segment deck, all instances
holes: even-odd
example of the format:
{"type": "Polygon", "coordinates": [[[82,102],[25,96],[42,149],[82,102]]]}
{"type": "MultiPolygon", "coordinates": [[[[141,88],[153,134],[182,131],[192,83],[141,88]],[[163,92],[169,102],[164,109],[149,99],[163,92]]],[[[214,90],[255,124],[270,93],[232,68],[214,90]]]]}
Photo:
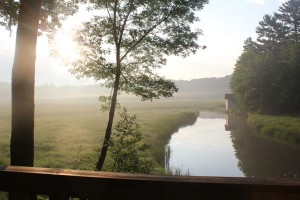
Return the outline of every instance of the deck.
{"type": "Polygon", "coordinates": [[[143,175],[100,172],[58,169],[8,166],[6,167],[0,167],[0,191],[6,191],[16,193],[39,194],[48,195],[55,199],[66,199],[70,197],[74,197],[98,199],[128,199],[132,200],[139,199],[147,200],[186,199],[199,199],[203,200],[214,199],[228,199],[232,200],[239,199],[253,200],[264,199],[277,200],[281,199],[288,200],[300,200],[300,179],[268,179],[246,178],[206,177],[176,176],[161,176],[143,175]]]}

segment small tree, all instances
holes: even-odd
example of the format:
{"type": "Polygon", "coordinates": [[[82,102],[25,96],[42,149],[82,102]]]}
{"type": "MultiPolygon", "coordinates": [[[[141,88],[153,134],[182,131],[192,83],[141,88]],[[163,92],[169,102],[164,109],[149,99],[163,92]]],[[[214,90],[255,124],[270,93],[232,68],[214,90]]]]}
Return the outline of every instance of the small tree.
{"type": "Polygon", "coordinates": [[[91,77],[97,80],[105,80],[104,85],[112,89],[112,94],[110,98],[109,118],[101,151],[96,168],[96,170],[101,170],[105,160],[111,135],[114,116],[118,93],[122,91],[140,96],[144,100],[150,100],[162,97],[171,97],[173,93],[179,91],[173,82],[157,75],[152,70],[162,67],[166,62],[165,56],[174,55],[185,57],[194,52],[201,47],[197,43],[198,36],[202,34],[200,30],[192,30],[191,24],[199,20],[194,13],[202,9],[207,0],[161,0],[157,1],[149,0],[106,0],[102,1],[92,0],[93,9],[99,11],[99,15],[94,17],[90,22],[85,23],[82,29],[77,32],[77,39],[82,47],[82,57],[74,65],[73,73],[79,77],[91,77]]]}
{"type": "Polygon", "coordinates": [[[108,153],[112,159],[111,163],[106,166],[109,171],[118,172],[141,173],[149,173],[153,171],[154,165],[154,161],[151,157],[149,151],[150,145],[146,144],[143,140],[143,136],[141,131],[140,126],[136,121],[136,115],[131,116],[127,113],[127,109],[124,108],[122,113],[120,113],[120,121],[118,121],[115,127],[115,132],[112,133],[112,138],[110,142],[108,153]]]}

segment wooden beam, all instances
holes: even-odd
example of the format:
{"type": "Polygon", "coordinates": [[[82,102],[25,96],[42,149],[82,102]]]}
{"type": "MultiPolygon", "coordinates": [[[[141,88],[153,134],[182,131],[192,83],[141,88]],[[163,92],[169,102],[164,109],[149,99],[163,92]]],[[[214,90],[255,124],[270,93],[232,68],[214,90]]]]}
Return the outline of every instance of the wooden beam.
{"type": "Polygon", "coordinates": [[[268,199],[277,200],[281,199],[300,200],[300,179],[268,179],[246,178],[206,177],[178,176],[159,176],[100,172],[42,168],[9,166],[6,167],[0,167],[0,191],[4,191],[34,194],[42,194],[63,197],[71,197],[111,199],[141,199],[145,200],[170,199],[202,199],[229,199],[233,200],[238,199],[268,199]]]}

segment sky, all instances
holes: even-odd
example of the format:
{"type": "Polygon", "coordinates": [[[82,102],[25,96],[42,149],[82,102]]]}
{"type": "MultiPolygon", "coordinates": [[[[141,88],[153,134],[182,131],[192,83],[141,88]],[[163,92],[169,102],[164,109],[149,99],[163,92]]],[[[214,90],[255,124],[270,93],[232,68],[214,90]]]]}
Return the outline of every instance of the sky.
{"type": "MultiPolygon", "coordinates": [[[[172,56],[168,57],[166,66],[157,71],[158,74],[172,80],[187,80],[210,77],[223,77],[233,73],[236,61],[243,51],[243,41],[249,37],[256,38],[255,30],[265,14],[271,14],[277,11],[279,7],[286,0],[211,0],[204,7],[204,9],[197,14],[200,18],[200,22],[192,26],[202,30],[203,34],[199,39],[198,44],[207,46],[206,50],[199,50],[197,53],[186,58],[176,57],[172,56]]],[[[38,40],[36,67],[36,85],[51,84],[59,86],[62,85],[69,85],[92,84],[94,80],[84,79],[77,79],[69,73],[67,68],[62,65],[60,61],[49,56],[49,51],[46,38],[41,36],[38,40]]],[[[15,37],[15,31],[11,34],[0,26],[0,82],[11,82],[11,71],[14,57],[15,37]]],[[[70,40],[66,33],[73,27],[74,22],[85,17],[79,14],[65,22],[56,44],[61,50],[61,54],[67,57],[70,54],[76,54],[76,47],[70,40]]]]}

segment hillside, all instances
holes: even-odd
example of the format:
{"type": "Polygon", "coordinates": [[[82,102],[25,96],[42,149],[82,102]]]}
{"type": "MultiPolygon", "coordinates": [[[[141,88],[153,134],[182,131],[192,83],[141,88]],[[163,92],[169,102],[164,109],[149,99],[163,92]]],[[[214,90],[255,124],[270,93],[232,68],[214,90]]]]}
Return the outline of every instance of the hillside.
{"type": "MultiPolygon", "coordinates": [[[[195,79],[188,81],[184,81],[182,80],[178,81],[174,81],[179,88],[179,92],[175,94],[175,98],[223,98],[224,94],[230,91],[229,87],[229,83],[231,76],[227,76],[220,78],[209,78],[195,79]]],[[[37,86],[35,91],[36,99],[47,99],[70,98],[82,98],[97,97],[101,95],[109,95],[109,90],[98,85],[74,86],[63,86],[43,85],[41,86],[37,86]]],[[[10,83],[6,83],[0,82],[0,101],[5,101],[10,100],[11,96],[11,87],[10,83]]]]}
{"type": "Polygon", "coordinates": [[[225,93],[229,93],[230,91],[229,84],[231,77],[230,75],[227,76],[219,78],[209,78],[195,79],[188,81],[175,81],[175,82],[179,89],[179,91],[178,95],[181,96],[199,97],[214,98],[223,98],[225,93]]]}

